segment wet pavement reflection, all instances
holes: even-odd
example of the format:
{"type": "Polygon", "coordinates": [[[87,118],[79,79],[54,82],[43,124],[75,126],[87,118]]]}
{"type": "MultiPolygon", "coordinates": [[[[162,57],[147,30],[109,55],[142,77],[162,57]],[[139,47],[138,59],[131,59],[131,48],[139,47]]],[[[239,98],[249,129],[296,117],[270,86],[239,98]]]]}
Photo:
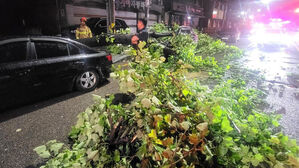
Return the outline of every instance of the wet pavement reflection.
{"type": "Polygon", "coordinates": [[[299,143],[299,53],[297,39],[292,37],[297,37],[292,33],[286,33],[283,35],[274,35],[272,34],[264,35],[264,37],[272,37],[262,41],[261,37],[255,38],[258,35],[251,35],[243,39],[236,45],[245,50],[246,55],[242,62],[245,66],[247,68],[251,70],[256,70],[262,73],[265,78],[266,90],[268,94],[266,100],[269,105],[265,109],[266,112],[274,112],[282,115],[281,122],[280,122],[285,131],[290,137],[295,138],[299,143]],[[286,36],[285,40],[280,38],[286,36]]]}

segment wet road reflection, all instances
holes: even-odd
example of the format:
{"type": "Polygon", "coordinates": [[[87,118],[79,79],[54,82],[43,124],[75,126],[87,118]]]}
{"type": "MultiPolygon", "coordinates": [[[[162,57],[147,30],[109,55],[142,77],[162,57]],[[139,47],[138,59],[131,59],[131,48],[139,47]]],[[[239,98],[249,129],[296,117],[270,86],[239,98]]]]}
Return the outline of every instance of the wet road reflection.
{"type": "Polygon", "coordinates": [[[281,124],[283,127],[285,132],[290,136],[297,139],[299,143],[299,50],[298,43],[299,39],[290,37],[299,37],[297,33],[292,33],[276,34],[263,32],[266,34],[253,34],[246,38],[242,39],[240,47],[246,51],[246,55],[242,62],[249,70],[257,70],[264,74],[266,85],[266,89],[269,95],[266,100],[269,105],[265,110],[267,112],[275,112],[282,115],[281,124]]]}

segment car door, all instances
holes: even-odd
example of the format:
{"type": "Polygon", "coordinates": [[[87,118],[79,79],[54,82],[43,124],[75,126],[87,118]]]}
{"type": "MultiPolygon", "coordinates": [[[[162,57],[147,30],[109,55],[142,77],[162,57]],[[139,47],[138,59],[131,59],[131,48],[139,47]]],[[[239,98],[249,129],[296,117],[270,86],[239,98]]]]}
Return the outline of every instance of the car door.
{"type": "Polygon", "coordinates": [[[32,68],[31,60],[28,59],[29,51],[28,49],[29,45],[29,41],[16,41],[0,45],[0,103],[0,108],[4,108],[12,105],[13,104],[17,104],[21,102],[25,102],[32,86],[32,80],[31,76],[32,68]]]}
{"type": "Polygon", "coordinates": [[[36,88],[39,89],[42,95],[48,95],[54,93],[60,92],[70,88],[72,85],[74,76],[75,76],[77,71],[73,65],[75,60],[69,56],[68,43],[59,41],[45,40],[33,40],[34,44],[35,52],[36,56],[35,69],[35,75],[39,82],[35,84],[36,88]]]}

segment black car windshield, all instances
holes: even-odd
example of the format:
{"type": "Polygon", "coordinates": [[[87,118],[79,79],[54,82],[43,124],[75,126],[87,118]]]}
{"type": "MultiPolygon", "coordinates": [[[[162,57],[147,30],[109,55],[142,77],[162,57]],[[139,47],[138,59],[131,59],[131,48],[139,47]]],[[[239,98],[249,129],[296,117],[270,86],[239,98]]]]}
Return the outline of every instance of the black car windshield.
{"type": "Polygon", "coordinates": [[[182,28],[181,33],[186,34],[190,34],[191,32],[192,31],[187,29],[183,29],[182,28]]]}

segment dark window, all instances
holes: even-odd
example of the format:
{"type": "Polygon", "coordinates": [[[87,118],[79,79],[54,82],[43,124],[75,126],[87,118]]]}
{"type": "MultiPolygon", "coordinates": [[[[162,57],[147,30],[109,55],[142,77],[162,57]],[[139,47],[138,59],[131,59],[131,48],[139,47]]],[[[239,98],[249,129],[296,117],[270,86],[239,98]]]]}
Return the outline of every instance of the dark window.
{"type": "Polygon", "coordinates": [[[125,21],[121,20],[119,20],[121,24],[121,26],[126,27],[124,28],[128,27],[125,21]]]}
{"type": "Polygon", "coordinates": [[[50,58],[54,57],[67,56],[68,54],[67,45],[65,43],[55,42],[48,42],[38,41],[40,42],[35,42],[35,47],[37,55],[37,56],[39,59],[44,58],[50,58]]]}
{"type": "Polygon", "coordinates": [[[11,43],[3,45],[0,46],[0,63],[5,63],[21,61],[27,60],[26,59],[27,43],[25,42],[17,42],[15,43],[11,43]]]}
{"type": "Polygon", "coordinates": [[[115,26],[117,27],[121,27],[122,26],[120,21],[119,20],[115,20],[115,26]]]}
{"type": "Polygon", "coordinates": [[[69,51],[70,55],[76,55],[80,54],[80,49],[77,47],[73,45],[69,44],[68,43],[69,51]]]}
{"type": "Polygon", "coordinates": [[[101,20],[100,22],[99,20],[98,27],[106,27],[107,23],[107,20],[101,20]]]}

